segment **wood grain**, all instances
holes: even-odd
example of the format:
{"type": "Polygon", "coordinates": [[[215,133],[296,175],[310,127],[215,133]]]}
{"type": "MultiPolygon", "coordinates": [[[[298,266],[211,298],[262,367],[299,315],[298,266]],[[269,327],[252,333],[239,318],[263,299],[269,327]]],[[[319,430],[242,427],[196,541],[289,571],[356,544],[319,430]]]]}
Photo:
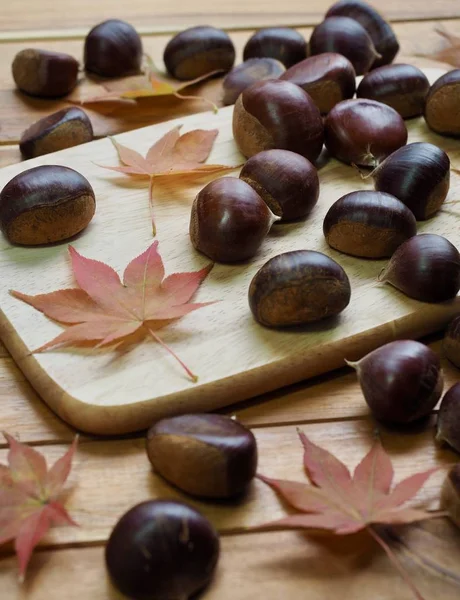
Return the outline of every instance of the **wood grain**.
{"type": "MultiPolygon", "coordinates": [[[[72,281],[63,245],[43,248],[13,248],[4,239],[0,242],[2,274],[6,285],[0,292],[0,335],[33,386],[59,416],[77,428],[94,433],[123,433],[146,427],[155,418],[184,411],[211,410],[342,366],[344,358],[353,359],[396,337],[421,336],[441,328],[458,310],[458,301],[432,306],[410,300],[388,286],[377,285],[375,280],[384,262],[355,259],[327,249],[321,232],[324,214],[338,197],[357,188],[371,187],[368,182],[362,182],[352,168],[332,161],[321,170],[321,198],[311,217],[304,223],[275,227],[258,256],[251,264],[237,266],[217,265],[197,296],[201,300],[222,300],[169,326],[164,331],[164,339],[200,376],[200,383],[192,385],[173,361],[157,344],[144,343],[126,353],[57,351],[40,354],[29,354],[60,331],[57,326],[8,294],[9,287],[32,294],[71,285],[72,281]],[[352,282],[353,300],[341,317],[310,327],[305,332],[268,330],[254,323],[247,306],[247,287],[255,272],[269,257],[284,251],[305,247],[328,253],[344,267],[352,282]],[[40,280],[35,278],[40,264],[40,280]]],[[[131,258],[145,250],[151,242],[145,186],[102,170],[97,164],[115,164],[116,152],[107,139],[3,169],[0,173],[0,186],[25,168],[41,164],[66,164],[83,173],[93,185],[98,199],[98,213],[92,224],[73,244],[85,255],[100,259],[121,270],[131,258]]],[[[190,213],[189,203],[199,187],[181,190],[185,197],[172,201],[175,191],[171,186],[162,188],[157,186],[155,194],[160,247],[166,260],[166,270],[188,270],[205,264],[205,259],[192,251],[187,233],[190,213]]],[[[210,161],[236,165],[242,161],[231,136],[231,107],[215,115],[189,117],[183,120],[185,129],[218,126],[220,133],[210,161]]],[[[121,142],[143,151],[174,124],[168,123],[122,135],[121,142]]],[[[410,123],[410,141],[435,139],[456,161],[460,150],[457,142],[429,134],[423,122],[415,120],[410,123]]],[[[444,213],[420,226],[419,230],[445,234],[460,246],[460,233],[453,228],[451,214],[444,213]]],[[[454,177],[451,192],[452,198],[459,188],[460,179],[454,177]]],[[[437,71],[428,73],[433,79],[439,75],[437,71]]]]}

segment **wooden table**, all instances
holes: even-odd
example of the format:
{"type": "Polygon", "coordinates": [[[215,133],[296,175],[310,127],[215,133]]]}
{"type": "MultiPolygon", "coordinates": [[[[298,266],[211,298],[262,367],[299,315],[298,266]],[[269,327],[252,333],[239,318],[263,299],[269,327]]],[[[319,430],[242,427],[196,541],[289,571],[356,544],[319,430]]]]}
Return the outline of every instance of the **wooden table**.
{"type": "MultiPolygon", "coordinates": [[[[408,600],[412,597],[383,553],[362,535],[327,542],[295,532],[246,534],[242,528],[281,516],[284,511],[272,491],[257,481],[246,498],[236,505],[193,502],[213,521],[222,535],[222,555],[217,574],[205,597],[218,600],[287,599],[331,600],[340,596],[343,600],[408,600]]],[[[0,165],[20,160],[16,144],[22,128],[50,109],[39,101],[23,101],[14,90],[9,68],[16,51],[29,46],[63,50],[81,56],[82,39],[88,27],[109,16],[128,19],[144,33],[145,49],[158,60],[170,33],[184,27],[205,22],[227,28],[240,51],[255,26],[288,24],[297,26],[308,38],[312,26],[320,21],[329,3],[324,0],[291,0],[288,5],[272,0],[232,0],[229,4],[200,0],[188,4],[170,0],[132,0],[125,2],[82,0],[23,0],[19,2],[3,2],[0,11],[0,44],[2,60],[0,66],[0,165]]],[[[9,547],[0,561],[0,598],[36,600],[100,600],[118,597],[107,581],[103,558],[104,544],[115,522],[129,507],[148,498],[182,496],[152,473],[145,455],[143,435],[120,439],[94,439],[82,436],[71,479],[68,508],[81,527],[53,529],[34,555],[25,585],[18,587],[16,563],[9,547]]],[[[353,372],[343,371],[257,399],[227,411],[255,431],[259,446],[260,472],[275,477],[302,479],[301,454],[295,427],[301,427],[311,438],[337,453],[352,468],[369,446],[375,426],[368,413],[353,372]]],[[[52,461],[64,452],[75,432],[50,412],[24,378],[0,344],[0,428],[37,447],[52,461]]],[[[447,27],[451,32],[460,36],[460,7],[457,0],[375,0],[371,3],[391,17],[402,46],[399,61],[435,64],[413,56],[440,48],[441,40],[434,30],[435,25],[447,27]]],[[[433,421],[404,433],[381,429],[382,440],[395,463],[397,479],[435,464],[446,466],[458,459],[451,451],[437,449],[433,442],[433,421]]],[[[460,574],[460,536],[446,523],[438,521],[426,526],[415,526],[405,536],[417,553],[460,574]]],[[[459,587],[425,569],[401,547],[398,552],[426,598],[448,600],[459,597],[459,587]]],[[[161,103],[152,112],[139,114],[122,126],[132,128],[173,116],[161,103]]],[[[434,476],[418,498],[435,507],[445,469],[434,476]]],[[[459,372],[445,362],[446,387],[459,379],[459,372]]],[[[175,104],[173,108],[175,116],[200,109],[197,105],[175,104]]],[[[5,443],[0,443],[0,461],[6,461],[5,443]]],[[[430,342],[439,351],[439,339],[430,342]]]]}

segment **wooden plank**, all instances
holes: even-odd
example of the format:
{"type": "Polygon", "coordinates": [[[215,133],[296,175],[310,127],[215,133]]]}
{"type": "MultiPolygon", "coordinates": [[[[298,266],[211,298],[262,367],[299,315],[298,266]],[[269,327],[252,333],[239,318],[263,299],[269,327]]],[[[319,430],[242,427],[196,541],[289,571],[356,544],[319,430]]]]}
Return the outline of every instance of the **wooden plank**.
{"type": "MultiPolygon", "coordinates": [[[[191,384],[170,357],[156,344],[140,344],[125,354],[93,351],[30,353],[56,335],[59,327],[10,295],[8,286],[32,294],[71,285],[72,279],[62,246],[29,249],[10,246],[5,239],[0,240],[2,273],[6,287],[1,292],[1,337],[35,388],[58,414],[73,426],[92,433],[115,434],[145,428],[153,419],[183,411],[185,402],[189,410],[210,410],[343,366],[344,356],[352,360],[394,337],[421,336],[439,329],[458,311],[458,301],[434,305],[410,300],[390,287],[376,284],[376,278],[384,263],[380,261],[366,261],[342,255],[327,248],[322,233],[322,223],[329,206],[342,194],[371,186],[359,178],[353,169],[332,160],[321,172],[321,200],[306,223],[281,226],[270,235],[255,260],[245,265],[217,265],[197,296],[202,301],[223,299],[164,329],[164,338],[200,376],[198,384],[191,384]],[[345,269],[351,280],[353,299],[340,318],[311,327],[303,335],[296,331],[274,331],[261,327],[251,317],[247,300],[247,286],[257,268],[270,257],[281,252],[306,247],[331,254],[345,269]],[[45,265],[40,271],[39,282],[36,278],[38,264],[45,265]]],[[[114,164],[117,153],[108,139],[3,169],[0,175],[2,185],[22,169],[42,164],[66,164],[83,173],[92,184],[99,202],[96,220],[73,244],[85,255],[107,261],[119,270],[127,264],[127,258],[142,253],[152,241],[145,186],[121,179],[122,187],[112,187],[121,177],[101,171],[100,164],[114,164]]],[[[189,204],[171,202],[172,187],[157,188],[155,192],[159,242],[169,270],[186,270],[205,264],[204,258],[191,251],[187,234],[190,217],[189,204]]],[[[189,117],[182,121],[187,128],[219,126],[220,133],[210,161],[236,165],[242,160],[232,140],[230,107],[215,115],[189,117]]],[[[123,135],[122,142],[142,151],[173,126],[175,122],[123,135]]],[[[436,218],[420,225],[419,230],[441,233],[459,245],[460,239],[450,213],[440,213],[436,218]]],[[[413,120],[410,125],[410,140],[436,140],[455,160],[460,150],[457,142],[428,134],[425,124],[413,120]]],[[[455,196],[460,179],[453,178],[450,195],[455,196]]],[[[183,191],[191,201],[199,185],[183,191]]]]}
{"type": "MultiPolygon", "coordinates": [[[[250,4],[244,0],[234,0],[230,3],[217,5],[213,0],[198,0],[184,11],[184,6],[177,2],[173,4],[167,0],[158,0],[153,4],[148,0],[133,0],[128,3],[120,4],[104,0],[95,4],[88,0],[68,0],[64,3],[57,4],[51,0],[42,0],[39,7],[34,3],[29,3],[25,11],[23,3],[11,2],[2,6],[2,30],[7,31],[19,30],[23,32],[30,31],[71,29],[90,27],[107,18],[120,18],[151,31],[177,30],[185,27],[204,23],[226,28],[243,27],[291,25],[295,24],[310,25],[320,22],[332,2],[321,0],[310,0],[307,4],[302,0],[291,0],[288,12],[283,5],[275,3],[271,0],[253,0],[250,4]]],[[[438,0],[430,3],[417,0],[407,0],[403,3],[396,0],[371,0],[370,3],[393,21],[409,21],[417,19],[434,19],[459,17],[459,9],[457,0],[438,0]]]]}
{"type": "MultiPolygon", "coordinates": [[[[13,143],[18,141],[23,131],[36,120],[52,112],[68,106],[65,100],[52,100],[34,99],[14,90],[10,66],[16,53],[25,47],[39,48],[45,47],[51,50],[68,52],[80,60],[82,53],[82,40],[59,40],[37,41],[24,40],[19,42],[1,43],[2,59],[0,66],[0,143],[13,143]]],[[[92,121],[96,136],[118,133],[184,115],[209,109],[206,104],[198,102],[156,98],[141,100],[135,108],[126,106],[116,108],[113,104],[85,107],[92,121]]],[[[444,46],[445,42],[434,32],[434,24],[430,22],[395,24],[395,30],[401,45],[401,52],[398,61],[409,62],[427,67],[437,66],[435,63],[412,55],[417,54],[429,53],[444,46]]],[[[144,36],[145,50],[152,56],[156,64],[161,65],[163,51],[170,35],[144,36]]],[[[191,94],[200,94],[219,104],[221,97],[220,80],[215,80],[187,90],[191,94]]],[[[242,49],[252,31],[232,31],[231,36],[237,49],[237,62],[241,61],[242,49]]],[[[460,35],[460,19],[436,24],[444,26],[455,34],[460,35]]],[[[3,155],[0,148],[0,166],[13,163],[18,157],[17,153],[3,155]]],[[[312,28],[302,28],[300,32],[308,38],[312,28]]]]}
{"type": "MultiPolygon", "coordinates": [[[[221,553],[215,577],[203,596],[208,600],[241,600],[295,598],[313,600],[339,599],[348,600],[413,600],[413,596],[381,549],[363,533],[338,539],[308,535],[298,532],[267,532],[255,534],[225,537],[221,539],[221,553]]],[[[0,596],[6,600],[50,600],[63,597],[67,600],[80,600],[84,597],[93,600],[122,600],[120,596],[111,585],[105,568],[104,548],[100,546],[36,552],[31,561],[25,583],[20,586],[17,581],[17,569],[15,557],[0,559],[0,596]]],[[[401,535],[404,541],[416,551],[441,567],[457,574],[460,557],[460,535],[453,526],[440,520],[415,526],[401,535]]],[[[458,600],[458,586],[414,562],[405,550],[395,548],[395,552],[426,599],[458,600]]]]}
{"type": "MultiPolygon", "coordinates": [[[[260,524],[284,515],[286,511],[270,488],[258,480],[254,481],[247,495],[235,502],[220,503],[202,502],[184,495],[153,473],[145,452],[145,439],[141,438],[110,441],[81,441],[69,482],[70,490],[67,507],[80,526],[76,528],[70,527],[54,528],[44,541],[43,546],[59,544],[91,543],[105,540],[118,517],[135,504],[149,498],[177,498],[189,502],[207,515],[219,530],[226,533],[239,531],[243,528],[260,524]]],[[[379,426],[383,444],[394,462],[397,481],[419,470],[428,469],[435,465],[447,467],[456,459],[456,455],[447,449],[437,449],[433,439],[433,420],[408,430],[396,433],[379,426]]],[[[294,426],[255,428],[259,457],[259,472],[272,477],[306,481],[302,465],[302,448],[294,426]]],[[[304,424],[300,427],[313,441],[333,452],[352,469],[371,446],[377,425],[369,418],[360,421],[304,424]]],[[[438,508],[439,490],[446,472],[443,468],[429,479],[429,482],[416,498],[432,508],[438,508]]],[[[50,464],[65,452],[67,446],[51,445],[40,448],[50,464]]],[[[5,462],[7,449],[0,451],[0,462],[5,462]]]]}

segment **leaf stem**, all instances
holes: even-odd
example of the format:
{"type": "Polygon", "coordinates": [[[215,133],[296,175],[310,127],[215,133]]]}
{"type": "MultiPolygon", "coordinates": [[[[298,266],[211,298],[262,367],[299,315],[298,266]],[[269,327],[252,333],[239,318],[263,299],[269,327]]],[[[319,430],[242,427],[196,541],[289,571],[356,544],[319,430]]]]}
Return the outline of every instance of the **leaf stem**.
{"type": "Polygon", "coordinates": [[[150,177],[149,188],[149,205],[151,221],[152,229],[152,233],[153,237],[155,237],[157,232],[156,229],[155,219],[153,205],[153,195],[154,177],[152,176],[150,177]]]}
{"type": "Polygon", "coordinates": [[[216,104],[210,100],[204,97],[195,95],[183,95],[176,91],[173,95],[178,98],[184,100],[198,100],[210,105],[214,113],[218,113],[218,108],[216,104]]]}
{"type": "Polygon", "coordinates": [[[154,331],[147,327],[148,332],[149,332],[153,339],[157,342],[171,354],[179,363],[183,368],[195,384],[198,380],[198,376],[195,375],[185,364],[170,347],[166,344],[156,335],[154,331]]]}
{"type": "Polygon", "coordinates": [[[377,532],[374,527],[371,525],[366,528],[369,533],[374,539],[383,549],[394,566],[398,571],[400,575],[404,581],[411,590],[417,600],[425,600],[413,582],[394,552],[391,548],[377,532]]]}

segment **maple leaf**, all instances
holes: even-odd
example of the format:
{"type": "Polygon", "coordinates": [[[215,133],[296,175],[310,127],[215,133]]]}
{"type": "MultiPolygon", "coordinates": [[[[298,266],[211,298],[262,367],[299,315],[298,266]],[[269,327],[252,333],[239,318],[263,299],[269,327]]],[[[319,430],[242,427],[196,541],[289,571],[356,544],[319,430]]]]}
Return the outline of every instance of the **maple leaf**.
{"type": "Polygon", "coordinates": [[[460,37],[454,35],[450,33],[445,29],[437,26],[434,30],[447,41],[449,45],[445,48],[430,54],[421,54],[420,56],[451,65],[455,67],[460,67],[460,37]]]}
{"type": "Polygon", "coordinates": [[[118,153],[119,159],[125,165],[116,167],[99,165],[104,168],[131,176],[147,178],[150,180],[149,191],[149,196],[152,213],[152,225],[154,236],[156,231],[153,214],[153,187],[155,178],[164,177],[173,177],[208,174],[224,171],[233,170],[239,166],[229,166],[218,164],[203,164],[208,158],[219,130],[192,130],[180,136],[180,130],[181,126],[177,126],[167,133],[150,147],[144,159],[141,154],[111,139],[118,153]]]}
{"type": "Polygon", "coordinates": [[[403,507],[405,503],[416,495],[437,468],[414,474],[400,482],[392,489],[394,473],[391,461],[378,439],[372,448],[359,464],[352,475],[346,466],[332,454],[311,442],[305,434],[299,431],[299,435],[304,448],[304,467],[311,484],[269,478],[258,474],[260,479],[273,488],[297,513],[258,527],[317,529],[326,530],[339,535],[352,534],[365,529],[383,548],[419,600],[424,600],[397,560],[391,549],[378,532],[375,525],[389,525],[406,524],[436,517],[444,513],[428,512],[419,508],[403,507]]]}
{"type": "Polygon", "coordinates": [[[71,470],[71,465],[77,444],[77,436],[68,451],[48,470],[44,456],[34,449],[19,442],[7,433],[3,433],[9,445],[8,466],[0,464],[0,544],[14,540],[16,553],[18,557],[20,576],[23,578],[34,548],[53,525],[76,525],[59,500],[59,496],[71,470]]]}
{"type": "Polygon", "coordinates": [[[163,262],[158,250],[158,244],[156,240],[147,250],[129,263],[124,272],[123,283],[114,269],[102,262],[83,257],[70,245],[69,250],[73,272],[79,288],[61,290],[32,296],[13,290],[9,291],[13,296],[25,302],[54,320],[69,326],[66,330],[36,350],[37,353],[52,348],[73,346],[86,342],[92,342],[98,347],[122,343],[129,336],[137,332],[150,336],[172,354],[193,380],[198,379],[172,350],[159,338],[154,329],[169,322],[215,302],[195,303],[189,302],[212,268],[212,264],[196,272],[176,273],[166,277],[163,262]]]}

